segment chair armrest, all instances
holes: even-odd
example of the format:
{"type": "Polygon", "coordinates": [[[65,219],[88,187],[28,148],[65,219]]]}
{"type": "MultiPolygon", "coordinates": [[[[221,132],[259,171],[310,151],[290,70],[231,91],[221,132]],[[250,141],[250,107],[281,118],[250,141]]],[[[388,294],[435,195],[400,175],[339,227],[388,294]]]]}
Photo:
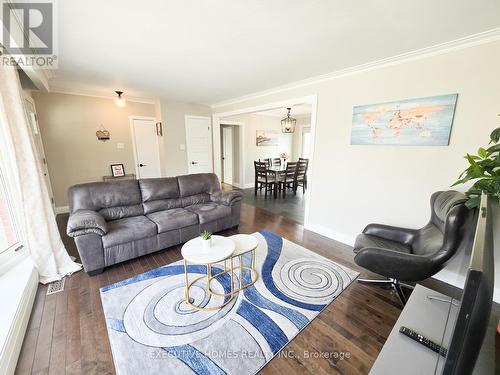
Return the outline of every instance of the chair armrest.
{"type": "Polygon", "coordinates": [[[228,206],[232,206],[233,205],[237,202],[241,201],[243,196],[243,193],[237,190],[231,190],[227,191],[219,191],[210,195],[211,201],[228,206]]]}
{"type": "Polygon", "coordinates": [[[102,215],[97,212],[90,210],[79,210],[70,215],[68,222],[67,229],[67,234],[71,237],[75,237],[91,233],[97,234],[101,236],[105,235],[107,232],[107,224],[105,220],[102,215]]]}
{"type": "Polygon", "coordinates": [[[417,230],[397,227],[387,225],[379,224],[369,224],[363,231],[363,233],[383,238],[389,240],[409,245],[413,242],[418,231],[417,230]]]}
{"type": "Polygon", "coordinates": [[[413,254],[408,254],[386,249],[373,247],[367,247],[359,251],[354,258],[355,263],[375,273],[391,278],[402,281],[415,282],[423,280],[433,275],[437,270],[435,265],[431,258],[413,254]]]}

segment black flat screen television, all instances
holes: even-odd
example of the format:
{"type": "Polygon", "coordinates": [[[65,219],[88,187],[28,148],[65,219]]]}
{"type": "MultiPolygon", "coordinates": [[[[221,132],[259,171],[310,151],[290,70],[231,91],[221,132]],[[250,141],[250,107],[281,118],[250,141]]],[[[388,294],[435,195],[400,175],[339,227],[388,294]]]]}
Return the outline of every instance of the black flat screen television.
{"type": "Polygon", "coordinates": [[[468,375],[472,374],[483,343],[488,326],[491,312],[494,287],[494,263],[493,254],[494,250],[493,237],[493,221],[491,207],[491,198],[483,194],[481,201],[470,263],[458,313],[443,369],[442,375],[468,375]]]}

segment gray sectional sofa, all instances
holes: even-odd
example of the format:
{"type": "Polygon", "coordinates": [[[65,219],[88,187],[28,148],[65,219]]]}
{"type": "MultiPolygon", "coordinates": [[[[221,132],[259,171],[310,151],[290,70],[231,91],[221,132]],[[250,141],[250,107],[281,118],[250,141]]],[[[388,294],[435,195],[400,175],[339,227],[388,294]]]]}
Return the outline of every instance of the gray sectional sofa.
{"type": "Polygon", "coordinates": [[[213,233],[239,225],[242,193],[238,191],[222,191],[216,174],[205,173],[180,176],[176,177],[89,183],[72,186],[69,190],[70,215],[67,228],[67,235],[74,237],[85,271],[91,275],[99,274],[105,267],[163,249],[182,243],[199,235],[201,231],[207,230],[213,233]]]}

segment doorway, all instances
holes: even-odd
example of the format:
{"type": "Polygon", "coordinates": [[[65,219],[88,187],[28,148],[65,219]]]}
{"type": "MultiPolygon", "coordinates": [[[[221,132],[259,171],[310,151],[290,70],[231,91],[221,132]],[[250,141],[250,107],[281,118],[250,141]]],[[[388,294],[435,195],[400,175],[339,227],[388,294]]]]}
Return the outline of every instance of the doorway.
{"type": "Polygon", "coordinates": [[[161,176],[160,158],[159,149],[158,138],[156,130],[156,122],[155,118],[145,117],[136,117],[132,116],[130,119],[135,164],[136,176],[138,178],[153,178],[161,176]]]}
{"type": "Polygon", "coordinates": [[[302,224],[307,228],[308,224],[311,190],[315,189],[313,184],[314,134],[316,121],[317,101],[317,95],[304,97],[226,112],[217,113],[213,114],[215,172],[223,180],[226,166],[222,158],[224,157],[223,132],[224,125],[233,122],[241,122],[245,124],[241,129],[246,138],[244,143],[246,159],[242,174],[247,183],[240,186],[244,192],[243,202],[273,212],[302,224]],[[270,186],[276,194],[264,194],[264,188],[260,189],[260,182],[256,182],[254,161],[264,162],[270,166],[267,175],[274,178],[276,187],[270,186]],[[293,132],[284,131],[281,120],[287,117],[287,108],[291,108],[291,116],[297,120],[293,132]],[[292,169],[295,162],[297,173],[295,178],[293,172],[283,182],[285,172],[276,168],[286,169],[289,163],[292,169]],[[255,192],[255,184],[259,187],[255,192]]]}
{"type": "Polygon", "coordinates": [[[234,148],[234,131],[233,126],[229,125],[221,125],[221,143],[222,165],[222,182],[231,185],[233,184],[234,170],[234,160],[233,156],[234,148]]]}

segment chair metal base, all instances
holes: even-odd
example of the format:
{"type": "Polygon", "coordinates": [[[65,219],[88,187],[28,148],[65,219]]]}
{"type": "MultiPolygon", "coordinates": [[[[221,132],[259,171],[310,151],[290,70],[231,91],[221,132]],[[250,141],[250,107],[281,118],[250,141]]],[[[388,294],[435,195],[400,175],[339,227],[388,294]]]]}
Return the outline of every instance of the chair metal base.
{"type": "Polygon", "coordinates": [[[414,288],[415,287],[409,284],[403,283],[398,280],[392,278],[384,279],[366,279],[358,278],[357,281],[359,282],[375,284],[382,284],[389,285],[393,287],[397,293],[400,300],[403,306],[407,303],[407,299],[403,292],[402,287],[413,290],[414,288]]]}

